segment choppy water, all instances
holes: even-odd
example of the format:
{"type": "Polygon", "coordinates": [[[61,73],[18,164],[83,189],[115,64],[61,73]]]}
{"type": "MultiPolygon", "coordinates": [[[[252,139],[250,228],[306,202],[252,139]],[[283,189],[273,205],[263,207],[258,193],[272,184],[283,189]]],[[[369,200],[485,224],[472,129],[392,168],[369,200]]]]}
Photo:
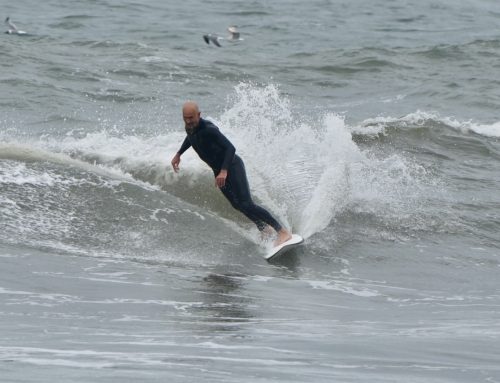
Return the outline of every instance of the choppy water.
{"type": "Polygon", "coordinates": [[[392,2],[290,1],[138,2],[109,1],[22,1],[3,4],[1,8],[28,36],[1,35],[0,55],[0,374],[4,382],[134,382],[141,381],[206,382],[500,382],[500,267],[500,118],[499,113],[500,5],[493,1],[392,2]],[[179,175],[174,174],[168,163],[184,138],[180,107],[187,98],[199,101],[203,116],[215,121],[244,158],[254,196],[285,224],[306,237],[306,244],[272,265],[262,259],[266,249],[253,225],[232,209],[213,185],[212,174],[192,152],[184,154],[179,175]],[[218,48],[204,44],[203,33],[222,33],[229,24],[239,25],[243,41],[218,48]]]}

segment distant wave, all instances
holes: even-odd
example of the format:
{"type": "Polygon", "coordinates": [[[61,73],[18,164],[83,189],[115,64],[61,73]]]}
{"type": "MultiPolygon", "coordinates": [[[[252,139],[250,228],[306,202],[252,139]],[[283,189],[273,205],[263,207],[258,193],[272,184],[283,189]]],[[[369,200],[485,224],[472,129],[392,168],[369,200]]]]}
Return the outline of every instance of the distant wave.
{"type": "Polygon", "coordinates": [[[490,124],[484,124],[471,121],[460,121],[450,117],[442,117],[437,114],[430,112],[419,111],[400,117],[378,117],[366,119],[360,124],[352,128],[352,132],[356,134],[371,135],[384,134],[389,127],[420,128],[431,127],[439,125],[449,128],[464,134],[473,133],[487,137],[500,137],[500,121],[490,124]]]}
{"type": "Polygon", "coordinates": [[[461,44],[441,44],[416,51],[412,54],[425,56],[432,59],[451,58],[456,58],[461,55],[477,53],[490,55],[491,54],[496,54],[497,50],[500,46],[500,39],[493,39],[487,40],[481,39],[477,39],[472,41],[461,44]],[[490,53],[489,49],[493,49],[490,53]]]}

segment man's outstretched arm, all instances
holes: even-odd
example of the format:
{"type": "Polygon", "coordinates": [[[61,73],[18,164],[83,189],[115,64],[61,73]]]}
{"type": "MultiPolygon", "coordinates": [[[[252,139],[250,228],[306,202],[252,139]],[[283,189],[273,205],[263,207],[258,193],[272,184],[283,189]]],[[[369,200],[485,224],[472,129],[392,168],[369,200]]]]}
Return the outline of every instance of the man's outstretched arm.
{"type": "Polygon", "coordinates": [[[179,171],[179,165],[181,160],[181,156],[191,145],[191,144],[188,138],[186,137],[180,149],[174,156],[171,161],[171,164],[173,168],[176,173],[179,171]]]}

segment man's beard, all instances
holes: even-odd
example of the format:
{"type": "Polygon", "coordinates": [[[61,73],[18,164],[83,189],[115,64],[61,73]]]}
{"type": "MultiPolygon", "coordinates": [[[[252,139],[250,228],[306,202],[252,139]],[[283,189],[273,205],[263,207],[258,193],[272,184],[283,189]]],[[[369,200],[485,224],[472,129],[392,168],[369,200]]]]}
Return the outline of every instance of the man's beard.
{"type": "Polygon", "coordinates": [[[190,135],[194,133],[196,127],[193,125],[185,125],[185,130],[188,135],[190,135]]]}

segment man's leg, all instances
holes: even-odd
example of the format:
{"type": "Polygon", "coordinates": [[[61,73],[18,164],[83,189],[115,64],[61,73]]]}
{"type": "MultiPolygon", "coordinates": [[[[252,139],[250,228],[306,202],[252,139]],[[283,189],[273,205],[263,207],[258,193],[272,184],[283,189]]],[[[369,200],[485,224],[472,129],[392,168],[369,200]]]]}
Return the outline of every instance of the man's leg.
{"type": "Polygon", "coordinates": [[[228,176],[226,180],[226,186],[221,189],[223,193],[230,202],[234,208],[240,211],[251,220],[253,221],[261,232],[265,232],[271,226],[277,232],[278,237],[275,243],[276,245],[284,242],[291,238],[291,233],[282,227],[280,223],[264,208],[254,203],[251,196],[245,170],[244,165],[241,159],[237,158],[231,167],[228,171],[228,176]]]}

